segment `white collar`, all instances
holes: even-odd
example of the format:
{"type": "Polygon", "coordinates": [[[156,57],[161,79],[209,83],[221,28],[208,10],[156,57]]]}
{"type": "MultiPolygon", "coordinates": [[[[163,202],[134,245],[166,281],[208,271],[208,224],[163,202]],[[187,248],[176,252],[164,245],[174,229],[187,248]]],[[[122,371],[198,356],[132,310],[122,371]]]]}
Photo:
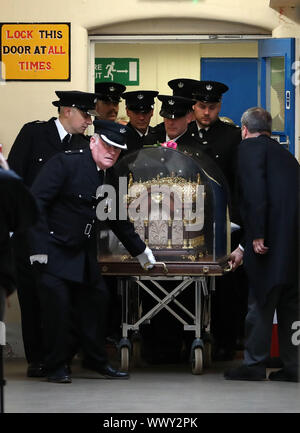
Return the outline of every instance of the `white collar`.
{"type": "Polygon", "coordinates": [[[183,133],[176,137],[177,138],[171,139],[169,137],[167,133],[166,135],[166,141],[172,141],[176,142],[182,135],[184,135],[187,130],[187,128],[183,133]]]}
{"type": "Polygon", "coordinates": [[[143,133],[137,129],[135,128],[134,128],[141,138],[142,137],[148,135],[149,127],[147,127],[147,129],[145,133],[143,133]]]}
{"type": "Polygon", "coordinates": [[[204,127],[199,126],[198,122],[196,120],[196,124],[199,132],[201,129],[205,129],[207,132],[209,129],[209,127],[202,128],[204,127]]]}
{"type": "Polygon", "coordinates": [[[55,118],[55,122],[60,138],[61,142],[68,133],[71,139],[72,134],[70,134],[65,130],[62,124],[59,119],[58,117],[56,120],[55,118]]]}

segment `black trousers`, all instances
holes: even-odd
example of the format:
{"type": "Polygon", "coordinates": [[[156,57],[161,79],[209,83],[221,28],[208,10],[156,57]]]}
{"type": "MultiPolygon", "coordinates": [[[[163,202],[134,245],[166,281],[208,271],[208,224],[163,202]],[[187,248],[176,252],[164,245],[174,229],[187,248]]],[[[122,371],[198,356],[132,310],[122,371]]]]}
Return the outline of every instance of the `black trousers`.
{"type": "Polygon", "coordinates": [[[20,257],[17,258],[16,266],[17,276],[17,291],[21,314],[21,321],[22,333],[25,355],[28,363],[38,363],[43,362],[44,356],[41,317],[41,308],[38,293],[38,289],[36,277],[33,267],[31,266],[27,254],[26,258],[20,257]]]}
{"type": "Polygon", "coordinates": [[[75,328],[78,337],[78,341],[81,348],[84,360],[98,366],[107,364],[107,357],[105,349],[105,341],[107,318],[107,308],[109,300],[108,293],[105,283],[100,275],[98,282],[93,285],[80,284],[69,281],[47,273],[41,273],[40,280],[39,294],[42,308],[42,321],[44,336],[45,358],[46,371],[52,371],[70,362],[70,355],[74,353],[72,337],[75,328]]]}
{"type": "Polygon", "coordinates": [[[277,314],[279,347],[280,357],[285,367],[297,370],[299,365],[299,346],[294,344],[292,336],[295,331],[292,327],[293,323],[300,320],[299,305],[299,289],[297,284],[289,286],[280,286],[274,287],[267,297],[266,303],[262,306],[251,296],[251,290],[249,297],[248,313],[246,319],[245,329],[246,335],[246,342],[244,354],[244,362],[248,365],[264,364],[268,361],[270,354],[273,320],[275,309],[277,314]]]}
{"type": "Polygon", "coordinates": [[[38,293],[38,286],[35,271],[30,263],[29,258],[30,255],[28,241],[26,233],[16,234],[12,237],[13,253],[16,271],[17,291],[21,314],[21,319],[22,335],[25,354],[28,363],[38,363],[43,362],[44,355],[43,348],[43,343],[41,319],[41,308],[38,293]]]}

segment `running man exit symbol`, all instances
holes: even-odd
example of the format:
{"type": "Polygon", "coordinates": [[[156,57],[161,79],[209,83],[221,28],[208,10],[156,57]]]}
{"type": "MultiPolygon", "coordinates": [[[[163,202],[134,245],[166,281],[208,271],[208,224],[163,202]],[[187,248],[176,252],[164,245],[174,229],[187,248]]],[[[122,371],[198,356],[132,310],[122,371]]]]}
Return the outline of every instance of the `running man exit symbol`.
{"type": "Polygon", "coordinates": [[[118,82],[127,86],[132,85],[139,85],[139,59],[135,58],[95,58],[95,82],[118,82]]]}

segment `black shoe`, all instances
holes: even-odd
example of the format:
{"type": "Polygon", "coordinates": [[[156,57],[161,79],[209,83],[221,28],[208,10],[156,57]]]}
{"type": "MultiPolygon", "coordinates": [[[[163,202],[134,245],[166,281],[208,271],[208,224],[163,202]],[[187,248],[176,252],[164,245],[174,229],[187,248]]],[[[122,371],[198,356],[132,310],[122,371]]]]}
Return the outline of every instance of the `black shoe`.
{"type": "Polygon", "coordinates": [[[107,378],[112,379],[128,379],[130,375],[126,372],[122,372],[113,368],[109,365],[96,367],[97,366],[84,362],[83,361],[82,366],[83,368],[94,371],[107,378]]]}
{"type": "Polygon", "coordinates": [[[45,377],[46,375],[45,368],[44,364],[40,363],[31,363],[28,365],[27,372],[27,377],[45,377]]]}
{"type": "Polygon", "coordinates": [[[284,368],[276,372],[271,372],[269,375],[269,380],[274,381],[282,381],[295,382],[299,382],[299,376],[296,371],[288,370],[290,369],[284,369],[284,368]]]}
{"type": "Polygon", "coordinates": [[[242,366],[236,368],[232,368],[224,372],[224,378],[230,380],[240,380],[257,381],[261,381],[266,379],[266,369],[263,367],[240,365],[242,366]]]}
{"type": "Polygon", "coordinates": [[[55,370],[48,374],[47,378],[48,382],[57,383],[72,383],[72,380],[69,374],[69,368],[65,366],[64,366],[55,370]]]}

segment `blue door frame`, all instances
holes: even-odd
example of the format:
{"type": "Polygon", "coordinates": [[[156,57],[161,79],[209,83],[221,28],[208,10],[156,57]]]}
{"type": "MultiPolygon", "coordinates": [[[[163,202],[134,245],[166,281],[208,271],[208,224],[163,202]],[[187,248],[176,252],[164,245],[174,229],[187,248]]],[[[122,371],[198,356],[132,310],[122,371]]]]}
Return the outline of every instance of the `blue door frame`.
{"type": "Polygon", "coordinates": [[[259,100],[260,104],[263,108],[267,108],[268,76],[269,60],[273,57],[284,57],[285,71],[285,114],[284,131],[273,131],[273,135],[278,141],[287,146],[291,153],[295,154],[295,87],[292,81],[294,63],[295,61],[295,38],[283,38],[281,39],[275,39],[259,40],[259,80],[258,84],[259,90],[259,100]]]}

